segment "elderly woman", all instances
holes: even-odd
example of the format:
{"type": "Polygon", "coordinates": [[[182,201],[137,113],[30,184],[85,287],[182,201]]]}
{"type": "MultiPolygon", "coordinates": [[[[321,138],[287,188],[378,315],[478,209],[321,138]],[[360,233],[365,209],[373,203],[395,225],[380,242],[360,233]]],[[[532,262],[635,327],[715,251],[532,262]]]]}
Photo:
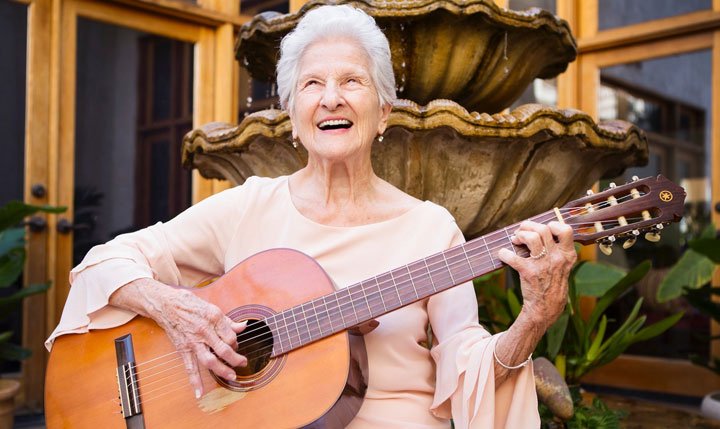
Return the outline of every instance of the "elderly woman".
{"type": "MultiPolygon", "coordinates": [[[[204,200],[167,223],[122,236],[92,250],[70,276],[73,285],[59,326],[48,340],[48,347],[57,336],[120,325],[138,314],[156,320],[182,354],[196,397],[204,394],[198,368],[207,368],[219,376],[235,379],[233,367],[246,365],[247,359],[236,352],[236,336],[246,325],[234,322],[213,305],[184,290],[166,285],[191,285],[222,274],[254,253],[277,247],[294,248],[314,257],[340,288],[464,242],[461,233],[448,211],[432,203],[415,199],[374,175],[371,163],[371,146],[382,139],[396,93],[388,42],[370,16],[349,6],[324,6],[307,13],[295,30],[284,38],[277,70],[280,99],[291,118],[293,140],[308,150],[308,165],[290,176],[271,179],[252,177],[242,185],[204,200]]],[[[475,296],[471,284],[463,284],[380,317],[378,327],[365,335],[369,367],[369,384],[363,405],[349,428],[448,428],[452,417],[457,428],[530,428],[539,426],[530,355],[547,328],[557,319],[565,304],[568,273],[575,259],[571,228],[559,223],[544,225],[526,222],[515,232],[514,243],[528,247],[534,258],[524,258],[504,249],[497,256],[520,272],[524,305],[514,324],[504,333],[492,336],[479,325],[475,296]],[[425,347],[428,325],[432,327],[434,345],[430,351],[425,347]]]]}

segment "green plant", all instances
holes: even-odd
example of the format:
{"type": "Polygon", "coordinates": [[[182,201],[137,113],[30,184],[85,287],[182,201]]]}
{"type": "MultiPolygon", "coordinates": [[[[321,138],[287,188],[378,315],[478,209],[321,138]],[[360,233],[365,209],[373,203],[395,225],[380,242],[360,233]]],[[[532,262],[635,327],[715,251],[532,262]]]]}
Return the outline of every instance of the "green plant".
{"type": "MultiPolygon", "coordinates": [[[[25,239],[25,228],[22,224],[23,219],[40,211],[54,213],[62,212],[66,209],[47,206],[36,206],[28,205],[18,201],[11,201],[0,208],[0,288],[8,288],[16,283],[23,271],[26,258],[25,239]]],[[[32,295],[44,292],[49,288],[49,283],[43,284],[32,284],[8,295],[0,297],[0,314],[6,317],[18,309],[23,299],[32,295]]],[[[0,361],[12,361],[25,359],[30,355],[30,351],[11,342],[13,331],[0,332],[0,361]]]]}
{"type": "MultiPolygon", "coordinates": [[[[613,333],[608,332],[609,319],[605,313],[608,307],[625,293],[650,270],[650,262],[644,262],[628,272],[606,264],[582,261],[573,268],[569,280],[568,303],[560,317],[548,330],[534,352],[535,357],[544,356],[554,363],[569,385],[577,384],[585,374],[596,368],[611,362],[633,344],[659,335],[676,323],[684,314],[678,313],[645,327],[646,316],[640,314],[642,298],[638,299],[629,315],[613,333]],[[589,316],[584,317],[580,309],[581,297],[593,297],[597,300],[589,316]]],[[[475,284],[479,299],[479,310],[481,322],[494,332],[506,329],[518,315],[522,304],[516,278],[513,286],[506,289],[493,280],[493,274],[477,279],[475,284]]],[[[513,278],[517,274],[508,269],[513,278]]]]}
{"type": "Polygon", "coordinates": [[[687,290],[697,289],[709,283],[716,265],[720,263],[720,243],[714,225],[710,225],[695,239],[688,242],[689,247],[672,267],[658,286],[657,295],[658,302],[665,302],[679,297],[687,290]]]}
{"type": "MultiPolygon", "coordinates": [[[[720,295],[720,287],[712,287],[711,282],[712,275],[720,261],[720,243],[714,225],[710,225],[702,231],[698,238],[689,241],[688,248],[678,261],[669,271],[658,287],[657,296],[658,302],[663,302],[683,296],[696,310],[720,323],[720,304],[712,297],[720,295]]],[[[705,357],[692,355],[688,358],[695,364],[706,367],[720,375],[720,358],[714,358],[709,363],[705,357]]],[[[720,337],[710,337],[709,340],[716,340],[720,337]]]]}
{"type": "MultiPolygon", "coordinates": [[[[568,304],[559,318],[548,330],[533,353],[534,357],[545,357],[552,361],[571,389],[575,411],[573,417],[567,422],[558,421],[541,403],[540,410],[544,428],[590,428],[603,429],[618,428],[623,413],[610,409],[598,398],[594,399],[592,405],[583,404],[577,388],[582,377],[591,371],[614,360],[632,344],[652,338],[666,331],[683,316],[681,312],[645,327],[646,317],[640,314],[643,298],[637,300],[631,312],[615,331],[610,333],[608,327],[610,321],[605,313],[609,306],[621,297],[650,270],[650,262],[644,262],[628,272],[606,264],[583,261],[575,265],[569,279],[568,304]],[[584,317],[580,309],[581,297],[596,297],[595,305],[589,315],[584,317]]],[[[520,312],[522,305],[517,273],[508,267],[506,273],[511,280],[511,286],[507,287],[499,282],[501,270],[476,279],[474,284],[478,298],[480,322],[492,332],[500,332],[510,326],[520,312]]]]}

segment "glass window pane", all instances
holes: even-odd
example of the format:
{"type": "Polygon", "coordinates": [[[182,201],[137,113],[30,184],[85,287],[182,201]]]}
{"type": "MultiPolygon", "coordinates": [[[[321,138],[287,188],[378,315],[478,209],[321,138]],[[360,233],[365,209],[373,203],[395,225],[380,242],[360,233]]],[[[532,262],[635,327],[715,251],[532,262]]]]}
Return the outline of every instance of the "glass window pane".
{"type": "Polygon", "coordinates": [[[554,14],[556,13],[556,0],[510,0],[508,3],[508,8],[512,10],[526,10],[532,8],[539,8],[550,12],[554,14]]]}
{"type": "Polygon", "coordinates": [[[4,59],[0,63],[0,128],[3,134],[3,155],[0,159],[0,172],[3,184],[0,188],[0,205],[12,200],[22,200],[23,196],[25,127],[25,109],[27,14],[27,6],[8,0],[0,0],[0,50],[4,59]]]}
{"type": "Polygon", "coordinates": [[[284,14],[289,13],[289,0],[241,0],[239,6],[241,15],[242,14],[253,16],[262,12],[271,11],[282,13],[284,14]]]}
{"type": "MultiPolygon", "coordinates": [[[[0,206],[12,200],[22,200],[24,183],[25,110],[27,25],[27,6],[13,1],[0,0],[0,50],[4,59],[0,63],[0,128],[3,134],[2,148],[4,153],[0,158],[0,179],[3,183],[0,187],[0,206]]],[[[18,345],[21,341],[22,316],[20,311],[12,313],[9,317],[0,317],[0,332],[14,331],[12,342],[18,345]]],[[[0,373],[18,371],[21,365],[17,362],[1,362],[0,373]]],[[[7,296],[17,291],[22,286],[22,279],[18,279],[12,287],[0,288],[0,296],[7,296]]]]}
{"type": "Polygon", "coordinates": [[[598,2],[598,26],[599,30],[603,30],[613,28],[680,15],[702,10],[708,10],[712,8],[712,0],[602,0],[598,2]]]}
{"type": "MultiPolygon", "coordinates": [[[[711,51],[705,50],[696,52],[610,67],[601,70],[601,84],[598,95],[598,111],[600,119],[623,119],[634,123],[644,130],[648,138],[650,153],[648,165],[630,169],[621,177],[612,180],[618,183],[625,183],[634,175],[644,177],[662,174],[688,190],[684,220],[664,228],[660,242],[654,244],[640,238],[631,249],[623,250],[618,246],[610,257],[599,255],[600,260],[626,267],[632,267],[649,258],[653,263],[652,271],[611,310],[611,316],[622,323],[638,298],[644,298],[642,311],[648,315],[648,322],[655,321],[684,309],[685,315],[677,325],[659,338],[630,347],[630,353],[687,359],[689,353],[707,357],[709,350],[708,340],[710,321],[681,298],[665,303],[657,303],[656,296],[658,285],[671,265],[675,263],[686,248],[688,240],[695,238],[710,221],[711,93],[711,51]]],[[[602,188],[606,187],[608,181],[603,181],[602,188]]]]}
{"type": "MultiPolygon", "coordinates": [[[[535,79],[532,84],[527,87],[523,93],[510,107],[511,110],[521,105],[529,103],[538,103],[551,106],[557,106],[557,82],[555,78],[545,80],[535,79]]],[[[512,10],[516,10],[520,11],[532,8],[537,8],[545,10],[556,15],[556,0],[510,0],[507,7],[512,10]]]]}
{"type": "Polygon", "coordinates": [[[192,128],[192,93],[187,90],[192,80],[193,49],[191,44],[87,19],[79,19],[78,26],[76,138],[75,153],[75,198],[74,263],[78,263],[93,245],[104,242],[119,234],[147,226],[158,221],[167,220],[191,204],[190,172],[181,168],[180,161],[182,136],[192,128]]]}

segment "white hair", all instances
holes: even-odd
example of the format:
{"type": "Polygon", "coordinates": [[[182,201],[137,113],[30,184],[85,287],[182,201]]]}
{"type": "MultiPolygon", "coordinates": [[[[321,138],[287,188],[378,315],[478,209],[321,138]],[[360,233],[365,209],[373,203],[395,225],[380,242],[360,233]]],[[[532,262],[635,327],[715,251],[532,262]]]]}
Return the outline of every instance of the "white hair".
{"type": "Polygon", "coordinates": [[[370,65],[369,73],[378,94],[380,105],[391,103],[396,100],[395,82],[388,40],[376,24],[374,19],[361,10],[347,5],[323,6],[312,10],[303,17],[294,30],[283,38],[280,49],[280,58],[277,64],[277,84],[281,107],[292,110],[299,74],[300,59],[307,48],[315,42],[323,39],[348,38],[357,42],[366,52],[370,65]]]}

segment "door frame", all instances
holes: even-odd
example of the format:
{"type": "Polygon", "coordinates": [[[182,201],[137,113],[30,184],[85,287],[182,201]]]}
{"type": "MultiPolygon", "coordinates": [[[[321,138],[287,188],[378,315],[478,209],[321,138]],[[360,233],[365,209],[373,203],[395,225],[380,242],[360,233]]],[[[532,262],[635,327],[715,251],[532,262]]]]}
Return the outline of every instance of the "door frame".
{"type": "MultiPolygon", "coordinates": [[[[60,219],[73,220],[73,204],[77,31],[78,19],[82,17],[188,42],[194,44],[193,127],[212,121],[234,121],[237,102],[232,79],[237,75],[233,49],[236,27],[249,19],[239,14],[239,0],[200,0],[198,5],[187,5],[165,0],[15,0],[28,5],[27,105],[26,122],[25,201],[34,204],[46,204],[68,207],[64,214],[47,216],[47,230],[29,235],[25,283],[51,281],[51,287],[46,295],[33,297],[23,303],[23,344],[34,352],[22,365],[23,391],[19,401],[20,405],[33,411],[41,411],[43,403],[45,368],[48,356],[43,344],[58,323],[69,289],[68,273],[72,267],[72,234],[59,234],[55,228],[60,219]],[[46,189],[45,195],[36,198],[31,191],[34,184],[43,184],[46,189]]],[[[204,179],[194,170],[192,185],[194,203],[226,187],[224,182],[204,179]]]]}

